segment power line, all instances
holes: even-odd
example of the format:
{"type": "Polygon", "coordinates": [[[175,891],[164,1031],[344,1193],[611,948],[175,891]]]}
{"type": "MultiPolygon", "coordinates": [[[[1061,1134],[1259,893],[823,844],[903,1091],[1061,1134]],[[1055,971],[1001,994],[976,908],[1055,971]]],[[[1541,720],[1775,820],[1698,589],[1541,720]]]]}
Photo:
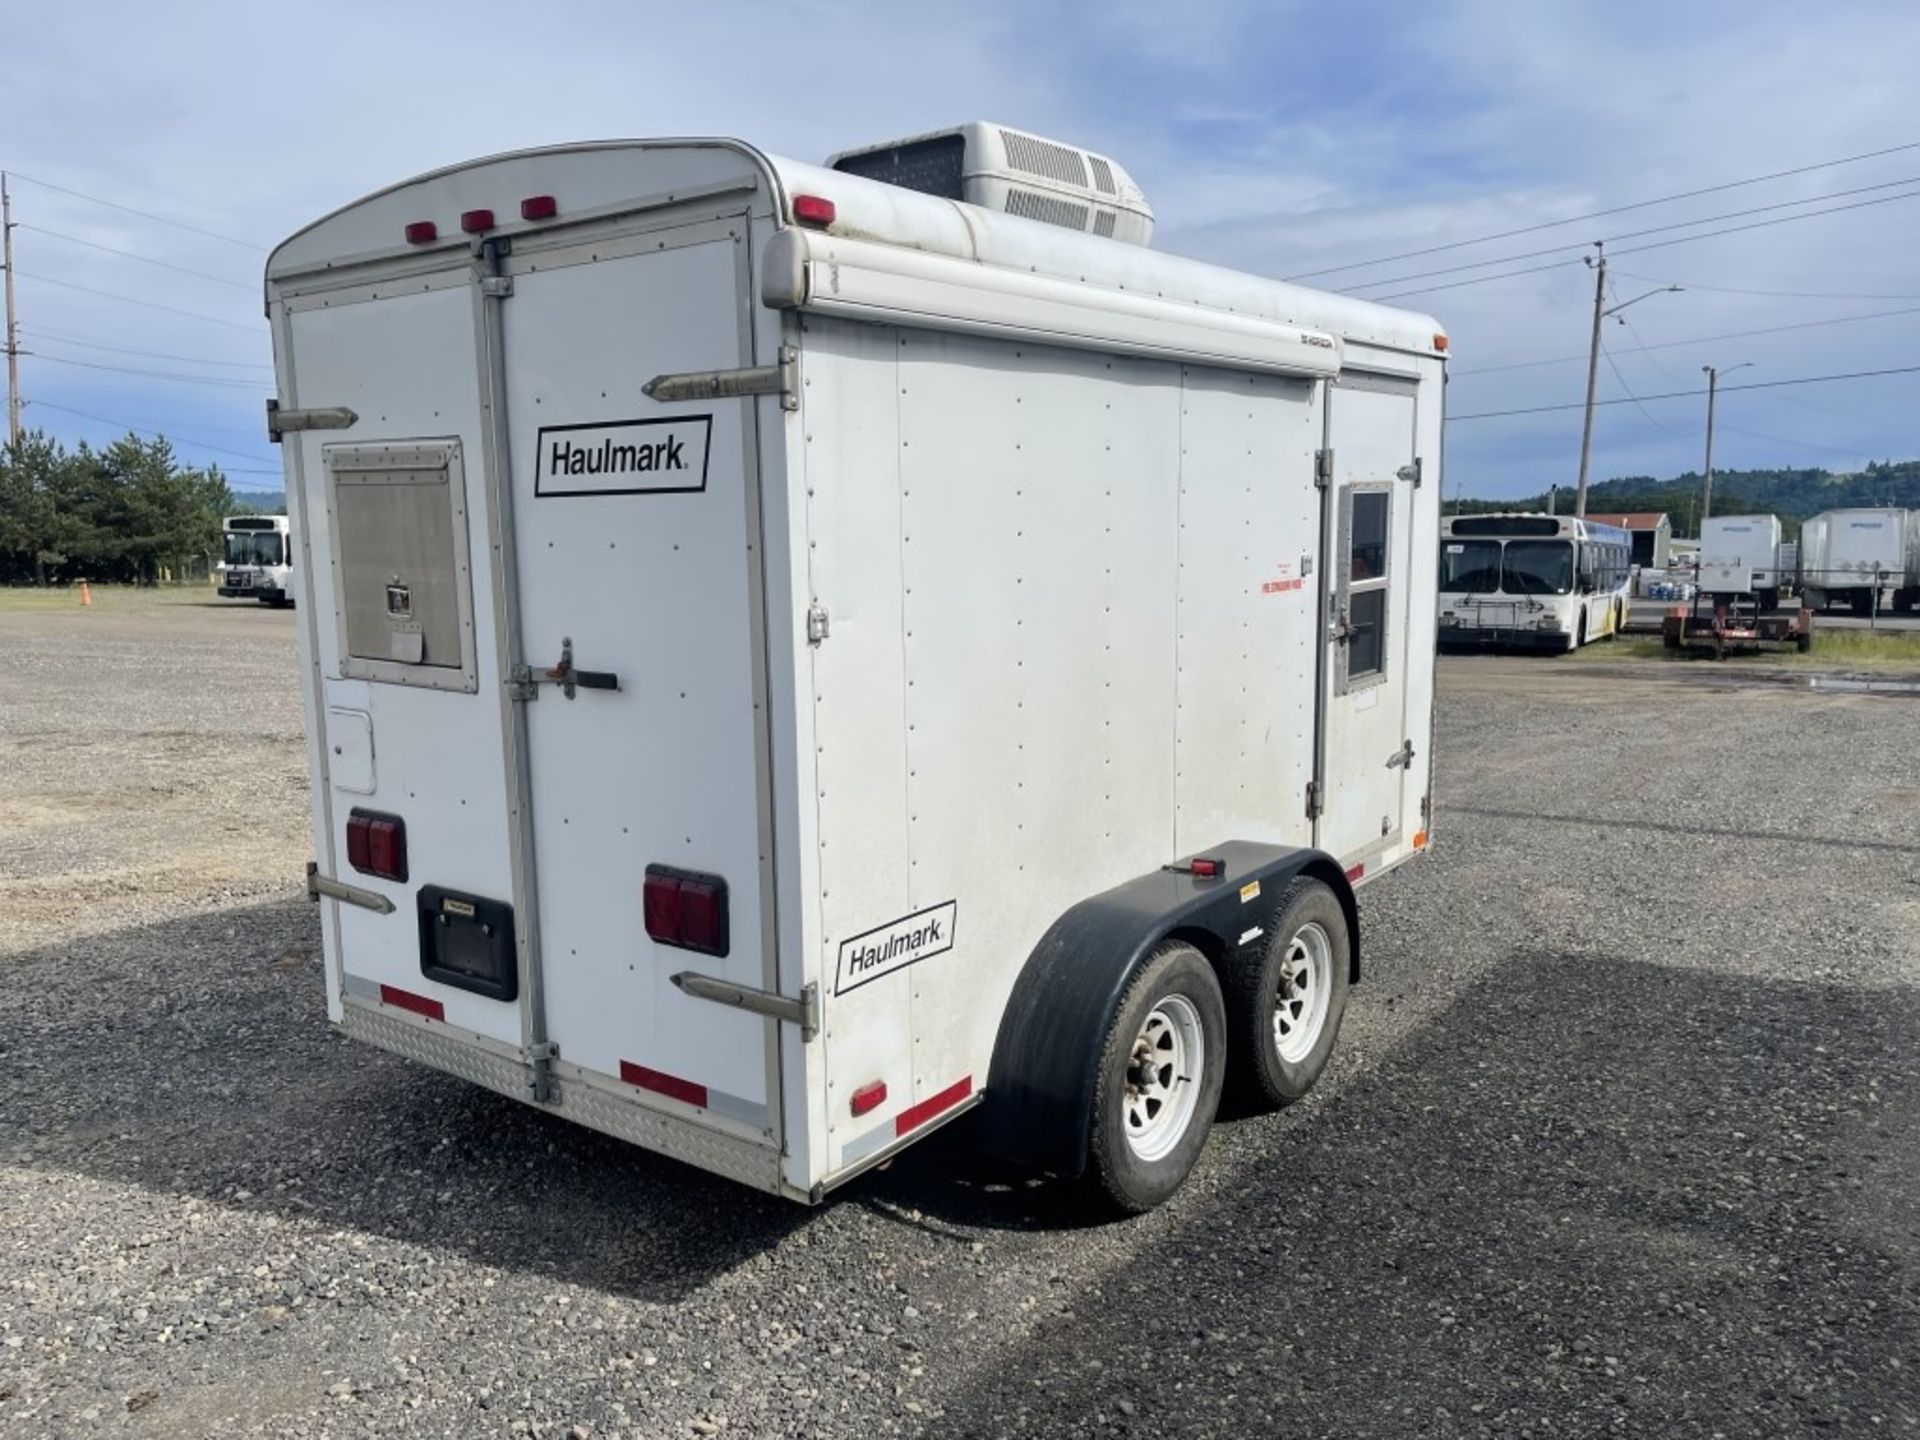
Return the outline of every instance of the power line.
{"type": "MultiPolygon", "coordinates": [[[[1814,376],[1783,380],[1752,382],[1731,386],[1718,386],[1720,393],[1776,388],[1795,385],[1832,382],[1913,373],[1920,373],[1920,365],[1814,376]]],[[[1490,412],[1477,412],[1446,417],[1448,423],[1582,409],[1584,401],[1490,412]]],[[[1708,392],[1703,388],[1624,399],[1596,400],[1595,405],[1613,405],[1703,396],[1708,392]]]]}
{"type": "MultiPolygon", "coordinates": [[[[1900,179],[1794,200],[1780,202],[1627,232],[1605,238],[1608,244],[1729,220],[1920,183],[1920,176],[1908,176],[1900,179]]],[[[1359,284],[1339,292],[1351,294],[1361,290],[1536,258],[1546,255],[1589,248],[1591,242],[1574,242],[1495,259],[1452,266],[1359,284]]]]}
{"type": "MultiPolygon", "coordinates": [[[[44,400],[37,399],[31,402],[37,408],[44,408],[122,428],[131,433],[142,435],[150,439],[164,439],[171,443],[177,438],[192,447],[255,461],[265,461],[269,458],[203,442],[193,441],[137,426],[128,422],[44,400]]],[[[277,473],[271,470],[256,470],[243,473],[277,473]]]]}
{"type": "MultiPolygon", "coordinates": [[[[1920,197],[1920,189],[1897,195],[1880,197],[1739,226],[1733,226],[1689,236],[1635,246],[1614,253],[1628,255],[1812,218],[1920,197]]],[[[1365,298],[1376,303],[1512,278],[1576,263],[1571,259],[1519,270],[1365,298]]],[[[1920,298],[1920,296],[1889,296],[1876,298],[1920,298]]]]}
{"type": "Polygon", "coordinates": [[[1684,433],[1672,429],[1654,417],[1631,388],[1610,349],[1603,345],[1601,351],[1627,398],[1635,407],[1647,422],[1664,433],[1678,437],[1684,433]]]}
{"type": "MultiPolygon", "coordinates": [[[[1740,338],[1747,338],[1867,320],[1920,314],[1920,306],[1775,326],[1638,346],[1641,351],[1664,350],[1740,338]]],[[[1585,353],[1449,371],[1450,380],[1455,381],[1472,376],[1584,361],[1588,358],[1585,353]]],[[[1629,275],[1625,272],[1613,271],[1617,275],[1644,280],[1649,277],[1629,275]]]]}
{"type": "MultiPolygon", "coordinates": [[[[1920,294],[1877,294],[1822,292],[1793,292],[1770,290],[1736,288],[1697,283],[1683,284],[1683,288],[1708,292],[1767,298],[1792,298],[1873,301],[1900,300],[1920,300],[1920,294]]],[[[1630,272],[1616,271],[1619,275],[1652,283],[1674,283],[1630,272]]]]}
{"type": "Polygon", "coordinates": [[[253,286],[187,267],[32,224],[23,222],[16,227],[73,244],[82,246],[123,258],[127,258],[178,273],[244,291],[253,291],[253,286]]]}
{"type": "Polygon", "coordinates": [[[156,352],[100,342],[66,332],[36,326],[21,327],[26,334],[82,348],[160,359],[165,359],[228,368],[252,369],[271,372],[274,367],[263,362],[246,362],[163,352],[156,352]]]}
{"type": "Polygon", "coordinates": [[[255,325],[244,324],[196,312],[163,305],[54,278],[16,270],[20,276],[56,286],[166,313],[200,320],[255,334],[259,333],[255,325]]]}
{"type": "Polygon", "coordinates": [[[1604,217],[1675,202],[1904,152],[1920,149],[1920,140],[1855,155],[1589,212],[1559,220],[1548,221],[1468,239],[1359,262],[1355,262],[1285,277],[1290,282],[1440,253],[1604,217]]]}
{"type": "Polygon", "coordinates": [[[62,357],[39,351],[22,351],[46,363],[195,384],[222,389],[272,390],[276,386],[270,381],[231,377],[199,376],[141,368],[121,366],[62,357]]]}
{"type": "Polygon", "coordinates": [[[251,241],[209,230],[166,216],[143,210],[30,176],[16,170],[8,170],[10,175],[45,189],[51,190],[185,231],[263,253],[269,248],[251,241]]]}

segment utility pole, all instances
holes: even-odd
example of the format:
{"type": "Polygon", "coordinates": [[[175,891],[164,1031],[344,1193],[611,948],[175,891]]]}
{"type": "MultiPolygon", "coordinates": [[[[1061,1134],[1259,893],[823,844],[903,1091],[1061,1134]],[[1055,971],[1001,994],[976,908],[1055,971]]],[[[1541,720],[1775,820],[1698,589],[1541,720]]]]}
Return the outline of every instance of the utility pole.
{"type": "Polygon", "coordinates": [[[1711,515],[1714,422],[1718,372],[1714,366],[1704,366],[1704,370],[1709,380],[1702,496],[1700,513],[1702,524],[1711,515]]]}
{"type": "Polygon", "coordinates": [[[1588,258],[1596,273],[1594,308],[1583,427],[1574,515],[1582,518],[1586,515],[1591,443],[1594,421],[1594,406],[1600,350],[1607,267],[1603,242],[1595,241],[1596,258],[1588,258]]]}
{"type": "Polygon", "coordinates": [[[19,352],[15,306],[12,221],[11,216],[10,194],[5,173],[0,171],[0,246],[4,250],[5,341],[4,347],[7,361],[8,397],[8,431],[10,447],[17,450],[20,440],[20,399],[17,361],[19,352]]]}

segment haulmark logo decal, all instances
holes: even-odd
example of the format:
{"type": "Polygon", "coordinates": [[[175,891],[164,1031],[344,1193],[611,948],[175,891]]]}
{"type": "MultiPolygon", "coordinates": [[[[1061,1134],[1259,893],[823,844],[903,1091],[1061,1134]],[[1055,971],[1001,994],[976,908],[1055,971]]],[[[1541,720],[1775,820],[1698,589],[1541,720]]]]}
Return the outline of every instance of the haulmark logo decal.
{"type": "Polygon", "coordinates": [[[540,428],[537,437],[535,492],[540,497],[700,492],[706,487],[712,418],[709,414],[678,417],[540,428]]]}
{"type": "Polygon", "coordinates": [[[896,920],[840,943],[834,994],[839,995],[952,948],[958,902],[949,901],[896,920]]]}

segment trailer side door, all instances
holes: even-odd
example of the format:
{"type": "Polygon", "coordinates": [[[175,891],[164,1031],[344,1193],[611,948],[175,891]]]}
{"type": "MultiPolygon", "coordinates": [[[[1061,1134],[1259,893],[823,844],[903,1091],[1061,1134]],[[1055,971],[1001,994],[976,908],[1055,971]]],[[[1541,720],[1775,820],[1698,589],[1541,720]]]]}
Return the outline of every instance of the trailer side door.
{"type": "Polygon", "coordinates": [[[1318,843],[1349,868],[1395,843],[1402,834],[1410,735],[1406,710],[1410,633],[1416,398],[1414,379],[1347,373],[1330,386],[1326,433],[1332,455],[1328,505],[1330,606],[1323,698],[1322,803],[1318,843]]]}

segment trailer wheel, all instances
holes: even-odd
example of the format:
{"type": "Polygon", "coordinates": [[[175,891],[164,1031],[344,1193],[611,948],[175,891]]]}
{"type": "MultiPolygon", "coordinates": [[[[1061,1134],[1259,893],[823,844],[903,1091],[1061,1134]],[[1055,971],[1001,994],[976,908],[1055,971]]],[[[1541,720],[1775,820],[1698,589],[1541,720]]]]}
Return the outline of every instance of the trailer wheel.
{"type": "Polygon", "coordinates": [[[1224,1078],[1227,1026],[1220,986],[1212,967],[1197,949],[1181,941],[1165,941],[1152,952],[1120,999],[1099,1058],[1093,1094],[1087,1180],[1105,1204],[1124,1213],[1141,1213],[1162,1203],[1182,1184],[1197,1162],[1216,1112],[1224,1078]]]}
{"type": "Polygon", "coordinates": [[[1871,591],[1856,591],[1851,598],[1851,613],[1858,618],[1869,618],[1873,612],[1875,596],[1871,591]]]}
{"type": "Polygon", "coordinates": [[[1223,968],[1231,1036],[1227,1072],[1234,1096],[1245,1104],[1276,1109],[1305,1097],[1329,1062],[1344,1015],[1352,962],[1351,939],[1344,909],[1327,884],[1302,876],[1291,883],[1274,914],[1265,950],[1238,955],[1223,968]]]}

